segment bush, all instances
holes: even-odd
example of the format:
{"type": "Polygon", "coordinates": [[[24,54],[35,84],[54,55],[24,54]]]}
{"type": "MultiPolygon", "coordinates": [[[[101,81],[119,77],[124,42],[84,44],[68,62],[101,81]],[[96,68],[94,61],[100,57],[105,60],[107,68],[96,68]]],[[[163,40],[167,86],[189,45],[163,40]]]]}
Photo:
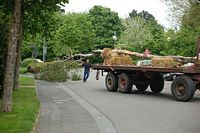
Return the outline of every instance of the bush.
{"type": "Polygon", "coordinates": [[[27,67],[20,67],[19,70],[21,74],[27,73],[28,72],[27,67]]]}
{"type": "Polygon", "coordinates": [[[45,64],[42,62],[34,62],[36,63],[32,62],[28,64],[29,67],[30,65],[33,69],[34,67],[42,69],[43,68],[45,64]]]}
{"type": "Polygon", "coordinates": [[[80,69],[76,69],[71,72],[71,76],[70,76],[72,81],[76,81],[81,80],[81,74],[80,69]]]}
{"type": "Polygon", "coordinates": [[[23,60],[21,66],[24,67],[29,67],[27,66],[35,60],[36,59],[29,58],[27,58],[23,60]]]}

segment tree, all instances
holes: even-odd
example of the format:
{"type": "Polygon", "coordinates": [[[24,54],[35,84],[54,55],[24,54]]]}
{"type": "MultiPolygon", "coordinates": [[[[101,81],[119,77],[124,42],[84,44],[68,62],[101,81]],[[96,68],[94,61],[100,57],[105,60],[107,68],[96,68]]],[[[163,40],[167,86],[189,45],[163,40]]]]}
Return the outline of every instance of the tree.
{"type": "Polygon", "coordinates": [[[84,13],[74,13],[70,14],[70,13],[66,15],[62,14],[61,13],[62,17],[60,18],[60,22],[62,22],[60,25],[60,26],[56,31],[53,39],[52,42],[51,42],[54,47],[53,48],[54,53],[58,56],[62,56],[67,54],[67,51],[72,50],[73,52],[73,54],[80,53],[85,53],[91,51],[91,50],[93,47],[93,43],[95,35],[94,32],[91,21],[89,19],[88,15],[84,13]]]}
{"type": "Polygon", "coordinates": [[[139,17],[137,17],[133,18],[124,20],[123,25],[124,23],[125,29],[125,30],[122,34],[119,41],[120,43],[119,45],[126,47],[126,49],[133,51],[137,51],[139,52],[143,51],[146,47],[149,41],[153,39],[153,37],[150,31],[150,27],[149,26],[144,19],[143,19],[139,17]]]}
{"type": "Polygon", "coordinates": [[[170,18],[169,19],[171,22],[171,24],[174,28],[175,26],[175,29],[181,25],[181,21],[182,17],[189,8],[190,6],[190,2],[193,2],[190,0],[162,0],[168,5],[170,13],[169,14],[170,18]]]}
{"type": "Polygon", "coordinates": [[[118,37],[120,36],[122,31],[123,31],[123,27],[121,23],[121,21],[118,15],[118,13],[111,11],[110,8],[108,8],[100,6],[94,6],[93,8],[89,10],[89,13],[90,17],[93,27],[95,30],[95,36],[96,34],[95,41],[95,48],[113,47],[114,47],[114,41],[112,37],[115,35],[118,37]]]}
{"type": "Polygon", "coordinates": [[[199,30],[200,26],[200,11],[199,13],[200,7],[200,3],[191,3],[190,6],[187,11],[185,11],[183,16],[182,17],[181,22],[181,26],[187,28],[191,29],[192,30],[199,30]]]}
{"type": "Polygon", "coordinates": [[[199,24],[200,19],[200,15],[199,11],[200,7],[200,3],[195,0],[183,0],[185,1],[179,0],[175,1],[171,0],[168,0],[167,3],[169,5],[169,9],[170,9],[173,15],[172,14],[171,19],[175,20],[174,23],[180,27],[175,31],[168,31],[167,34],[166,38],[168,38],[166,44],[167,44],[167,48],[164,52],[168,54],[178,55],[189,56],[195,56],[196,49],[196,45],[197,35],[199,34],[200,28],[200,22],[199,24]]]}
{"type": "Polygon", "coordinates": [[[131,12],[130,14],[129,12],[129,17],[132,18],[134,18],[138,16],[137,10],[133,9],[131,12]]]}
{"type": "Polygon", "coordinates": [[[162,52],[163,47],[165,47],[163,42],[164,36],[164,28],[159,24],[158,24],[153,15],[147,12],[148,11],[143,11],[138,13],[136,12],[138,11],[134,10],[130,13],[129,14],[129,18],[126,19],[123,24],[124,24],[126,30],[123,33],[120,39],[120,42],[130,50],[141,52],[146,48],[149,48],[154,54],[158,54],[158,55],[162,54],[161,50],[162,52]]]}
{"type": "Polygon", "coordinates": [[[14,3],[15,4],[14,9],[14,14],[12,19],[12,23],[9,35],[8,48],[6,64],[4,82],[3,100],[2,109],[2,111],[5,112],[11,112],[12,110],[12,94],[14,83],[15,69],[16,55],[16,51],[18,43],[19,40],[21,36],[18,34],[20,34],[20,30],[22,22],[22,8],[21,10],[22,5],[22,1],[20,0],[15,0],[14,3]]]}
{"type": "MultiPolygon", "coordinates": [[[[20,45],[22,38],[22,32],[23,34],[22,27],[22,20],[23,20],[22,16],[24,12],[23,8],[22,10],[22,5],[25,4],[29,4],[25,6],[27,7],[31,7],[25,11],[25,14],[29,12],[27,11],[32,11],[33,13],[37,13],[38,15],[38,12],[34,12],[35,11],[38,9],[46,9],[51,11],[60,8],[56,5],[58,4],[63,1],[63,2],[67,2],[67,0],[47,1],[26,1],[20,0],[10,1],[8,0],[12,7],[13,4],[14,6],[12,20],[12,21],[9,34],[8,45],[7,51],[6,64],[5,73],[3,81],[4,81],[3,88],[3,100],[2,111],[7,112],[13,111],[12,110],[12,93],[15,81],[13,80],[18,80],[18,78],[13,78],[16,76],[18,76],[18,72],[16,71],[20,70],[16,67],[19,67],[18,63],[20,56],[20,45]],[[37,8],[33,6],[37,4],[37,8]],[[34,7],[34,11],[29,9],[33,9],[34,7]],[[17,63],[17,64],[14,63],[18,62],[17,63]]],[[[4,7],[2,11],[5,13],[5,11],[7,8],[3,6],[3,8],[4,7]]],[[[12,10],[8,10],[11,12],[12,12],[12,10]]],[[[8,3],[4,4],[7,5],[8,5],[8,3]]],[[[2,8],[2,5],[0,5],[1,6],[2,8]]]]}
{"type": "Polygon", "coordinates": [[[8,15],[8,13],[5,13],[2,9],[4,8],[1,8],[0,13],[0,32],[1,30],[0,35],[0,54],[1,52],[0,57],[0,97],[2,96],[3,88],[3,82],[5,71],[6,58],[7,48],[8,39],[9,33],[8,35],[9,31],[9,27],[10,23],[11,15],[8,15]]]}

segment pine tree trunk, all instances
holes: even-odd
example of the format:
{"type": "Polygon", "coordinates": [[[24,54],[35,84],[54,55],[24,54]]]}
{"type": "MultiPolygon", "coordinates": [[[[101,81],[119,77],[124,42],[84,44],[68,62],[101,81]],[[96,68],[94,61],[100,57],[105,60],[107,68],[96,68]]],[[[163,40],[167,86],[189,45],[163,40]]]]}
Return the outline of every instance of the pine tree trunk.
{"type": "Polygon", "coordinates": [[[6,64],[5,74],[4,81],[3,102],[2,109],[3,112],[11,112],[12,110],[12,95],[14,83],[15,68],[16,54],[17,44],[19,39],[19,33],[21,25],[21,0],[15,0],[14,3],[15,3],[14,10],[14,14],[12,20],[10,32],[9,37],[8,46],[8,50],[6,64]]]}

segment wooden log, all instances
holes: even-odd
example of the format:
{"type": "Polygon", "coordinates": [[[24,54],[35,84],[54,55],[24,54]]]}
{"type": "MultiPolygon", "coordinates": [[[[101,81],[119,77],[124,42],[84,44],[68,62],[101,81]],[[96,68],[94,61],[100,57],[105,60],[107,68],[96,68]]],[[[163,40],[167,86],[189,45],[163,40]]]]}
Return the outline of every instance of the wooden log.
{"type": "MultiPolygon", "coordinates": [[[[112,52],[115,52],[119,54],[125,54],[127,55],[134,56],[142,58],[150,58],[148,59],[157,58],[171,58],[175,61],[182,63],[188,63],[192,62],[190,63],[195,63],[197,59],[196,57],[192,57],[176,56],[161,56],[150,54],[144,54],[136,52],[134,52],[126,50],[121,50],[113,49],[112,52]]],[[[99,53],[103,51],[104,50],[93,50],[94,53],[99,53]]]]}

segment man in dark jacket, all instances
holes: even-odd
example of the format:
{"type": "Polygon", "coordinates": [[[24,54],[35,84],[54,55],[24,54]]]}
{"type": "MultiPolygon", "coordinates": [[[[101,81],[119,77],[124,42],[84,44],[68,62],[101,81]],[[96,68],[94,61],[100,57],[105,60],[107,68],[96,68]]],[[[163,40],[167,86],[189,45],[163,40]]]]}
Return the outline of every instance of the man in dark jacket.
{"type": "Polygon", "coordinates": [[[89,62],[88,58],[84,64],[83,63],[84,68],[84,71],[83,82],[86,82],[89,76],[91,65],[89,62]]]}

